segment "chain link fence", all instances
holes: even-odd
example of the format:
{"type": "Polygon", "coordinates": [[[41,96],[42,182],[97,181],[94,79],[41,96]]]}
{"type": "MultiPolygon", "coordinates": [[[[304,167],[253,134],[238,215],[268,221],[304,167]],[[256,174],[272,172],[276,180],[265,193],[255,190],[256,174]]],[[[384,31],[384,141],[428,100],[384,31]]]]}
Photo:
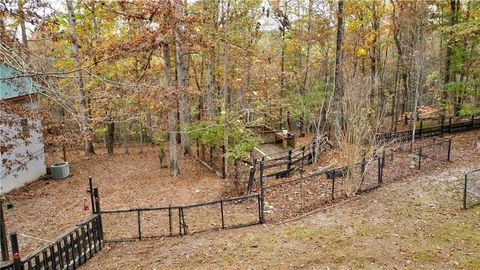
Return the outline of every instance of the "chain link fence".
{"type": "Polygon", "coordinates": [[[468,172],[465,175],[464,183],[463,202],[463,208],[466,209],[479,205],[480,205],[480,169],[476,169],[468,172]]]}
{"type": "Polygon", "coordinates": [[[142,208],[111,210],[101,210],[104,227],[104,236],[106,241],[126,241],[138,239],[167,237],[168,236],[189,234],[211,230],[218,230],[259,224],[261,220],[260,194],[253,194],[246,196],[227,198],[198,204],[153,208],[142,208]]]}

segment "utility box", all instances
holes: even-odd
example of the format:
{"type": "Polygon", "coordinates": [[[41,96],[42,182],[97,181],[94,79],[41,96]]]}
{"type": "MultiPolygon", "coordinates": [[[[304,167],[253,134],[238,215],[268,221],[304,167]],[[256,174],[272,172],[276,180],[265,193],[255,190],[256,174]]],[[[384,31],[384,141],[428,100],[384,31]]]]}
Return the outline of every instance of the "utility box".
{"type": "Polygon", "coordinates": [[[51,171],[53,180],[54,179],[62,179],[67,178],[70,174],[69,166],[68,162],[56,162],[51,165],[51,171]]]}

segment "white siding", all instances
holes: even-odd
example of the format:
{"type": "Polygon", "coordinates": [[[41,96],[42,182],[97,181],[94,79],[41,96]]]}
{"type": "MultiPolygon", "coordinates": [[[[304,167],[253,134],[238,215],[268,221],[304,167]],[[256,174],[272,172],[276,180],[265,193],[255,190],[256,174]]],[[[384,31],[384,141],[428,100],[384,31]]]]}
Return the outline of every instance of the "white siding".
{"type": "MultiPolygon", "coordinates": [[[[30,130],[29,144],[22,140],[17,140],[15,148],[8,153],[2,154],[2,159],[13,159],[21,161],[26,167],[22,167],[15,165],[9,169],[2,163],[0,174],[0,194],[5,194],[16,188],[22,187],[26,184],[37,180],[46,173],[44,149],[44,145],[42,141],[42,135],[40,130],[41,124],[39,120],[33,120],[29,119],[29,124],[34,124],[37,126],[37,130],[30,130]],[[30,153],[31,157],[26,154],[30,153]]],[[[16,130],[20,130],[22,126],[15,126],[11,127],[3,125],[0,128],[4,132],[14,133],[16,130]]],[[[25,106],[33,108],[37,108],[39,103],[35,100],[27,100],[25,106]]],[[[19,117],[16,115],[9,115],[9,117],[19,117]]],[[[6,113],[1,111],[0,111],[0,113],[6,113]]]]}

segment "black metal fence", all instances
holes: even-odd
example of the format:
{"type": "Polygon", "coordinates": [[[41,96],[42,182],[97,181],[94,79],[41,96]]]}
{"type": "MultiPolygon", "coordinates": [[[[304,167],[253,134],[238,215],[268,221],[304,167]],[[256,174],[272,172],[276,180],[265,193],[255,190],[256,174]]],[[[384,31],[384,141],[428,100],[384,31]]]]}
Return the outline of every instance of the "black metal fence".
{"type": "Polygon", "coordinates": [[[248,226],[261,223],[260,194],[252,194],[247,196],[235,197],[195,204],[178,206],[174,206],[151,208],[139,208],[112,210],[101,210],[105,241],[127,241],[137,239],[159,238],[163,237],[193,233],[211,230],[216,230],[248,226]]]}
{"type": "Polygon", "coordinates": [[[464,184],[463,199],[463,208],[466,209],[473,207],[477,205],[480,205],[480,169],[476,169],[471,171],[470,171],[465,174],[464,184]]]}
{"type": "MultiPolygon", "coordinates": [[[[430,168],[435,168],[451,160],[451,140],[435,140],[433,143],[414,149],[413,153],[394,149],[383,151],[370,160],[365,160],[352,166],[341,167],[324,172],[316,173],[296,179],[263,186],[263,161],[259,168],[261,188],[259,193],[262,194],[264,214],[267,221],[273,221],[291,218],[332,203],[353,194],[371,191],[381,186],[385,182],[393,182],[417,174],[422,170],[426,170],[430,168]]],[[[480,171],[477,182],[480,187],[480,171]]]]}
{"type": "Polygon", "coordinates": [[[264,157],[261,159],[254,158],[251,160],[244,160],[244,162],[250,165],[249,180],[248,178],[246,193],[250,194],[254,188],[259,182],[260,176],[260,172],[259,167],[261,162],[263,162],[262,174],[263,180],[274,177],[275,178],[283,178],[291,175],[295,170],[304,171],[305,166],[314,163],[318,155],[326,151],[328,144],[326,136],[321,137],[313,140],[309,144],[297,149],[289,149],[286,154],[283,152],[269,156],[268,158],[264,157]]]}
{"type": "Polygon", "coordinates": [[[436,163],[440,161],[451,161],[451,139],[447,140],[440,140],[436,139],[433,143],[423,146],[414,149],[414,153],[417,157],[417,169],[421,169],[422,164],[429,163],[436,163]]]}
{"type": "Polygon", "coordinates": [[[349,194],[353,194],[357,192],[367,192],[380,186],[382,182],[382,157],[377,157],[371,160],[365,160],[352,166],[339,168],[325,172],[315,173],[308,176],[288,181],[273,184],[263,187],[264,199],[264,210],[268,221],[279,220],[292,217],[309,212],[315,209],[332,203],[338,199],[344,198],[349,194]]]}
{"type": "MultiPolygon", "coordinates": [[[[476,118],[473,116],[468,120],[466,120],[454,123],[451,117],[446,120],[445,118],[441,118],[440,125],[432,126],[428,127],[424,126],[424,122],[420,121],[415,133],[415,138],[423,138],[437,136],[441,136],[445,134],[467,131],[476,129],[480,129],[480,118],[476,118]]],[[[413,130],[405,130],[407,131],[377,133],[376,136],[377,140],[384,141],[404,141],[411,140],[413,136],[413,130]]]]}
{"type": "Polygon", "coordinates": [[[96,253],[100,251],[104,245],[101,220],[100,215],[94,214],[66,232],[50,243],[42,247],[22,258],[20,254],[17,237],[17,233],[13,232],[10,236],[13,259],[14,260],[1,265],[0,269],[5,270],[21,270],[26,269],[30,270],[49,269],[75,269],[82,265],[96,253]]]}

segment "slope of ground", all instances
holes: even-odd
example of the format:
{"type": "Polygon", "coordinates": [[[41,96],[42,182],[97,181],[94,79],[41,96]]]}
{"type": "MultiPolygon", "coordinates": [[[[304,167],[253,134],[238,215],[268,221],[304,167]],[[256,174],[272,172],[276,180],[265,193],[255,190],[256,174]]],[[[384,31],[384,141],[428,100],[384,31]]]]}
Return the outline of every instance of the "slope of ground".
{"type": "Polygon", "coordinates": [[[158,153],[151,148],[145,148],[142,154],[138,148],[131,148],[128,154],[122,152],[109,156],[104,153],[104,149],[97,149],[98,155],[86,157],[82,154],[75,156],[71,154],[70,168],[72,176],[64,180],[45,180],[32,183],[7,195],[8,199],[14,203],[14,210],[6,212],[6,226],[8,231],[16,231],[22,234],[19,238],[22,253],[25,254],[48,242],[37,239],[53,239],[63,231],[71,227],[88,215],[91,210],[84,211],[84,198],[90,204],[88,192],[88,176],[93,176],[95,186],[99,187],[101,201],[103,209],[116,209],[121,208],[163,206],[171,204],[183,204],[214,199],[222,196],[223,184],[221,180],[192,158],[187,158],[180,161],[181,175],[176,179],[170,177],[168,169],[160,169],[158,153]],[[33,236],[37,238],[30,238],[26,236],[33,236]]]}
{"type": "Polygon", "coordinates": [[[281,268],[334,269],[370,268],[397,269],[401,268],[416,269],[478,269],[480,265],[480,207],[465,211],[461,209],[461,201],[462,175],[467,168],[458,168],[453,170],[445,170],[434,175],[411,178],[403,182],[396,182],[344,204],[329,208],[324,211],[301,220],[281,225],[269,225],[217,232],[210,232],[182,237],[167,238],[159,241],[146,241],[112,244],[108,244],[105,249],[86,265],[85,269],[96,269],[100,266],[104,269],[209,269],[214,268],[253,269],[281,268]]]}

